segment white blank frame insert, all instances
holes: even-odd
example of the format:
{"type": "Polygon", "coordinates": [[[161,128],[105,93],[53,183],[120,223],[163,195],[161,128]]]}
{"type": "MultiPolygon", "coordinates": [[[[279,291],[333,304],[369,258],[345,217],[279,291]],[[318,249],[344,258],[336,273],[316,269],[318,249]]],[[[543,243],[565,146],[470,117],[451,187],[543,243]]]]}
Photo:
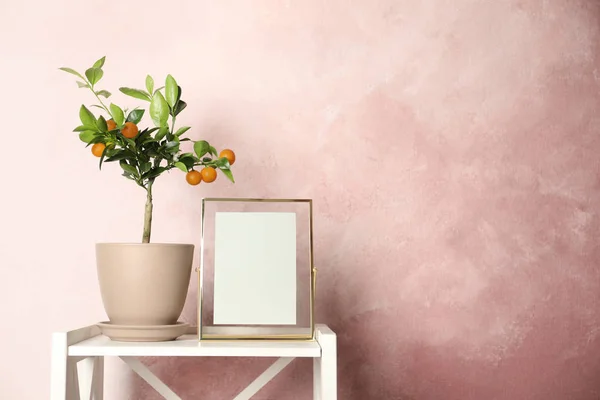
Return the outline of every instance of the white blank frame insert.
{"type": "Polygon", "coordinates": [[[243,324],[241,325],[296,325],[296,217],[295,213],[273,212],[217,212],[215,216],[214,302],[214,325],[243,324]]]}
{"type": "Polygon", "coordinates": [[[254,199],[204,198],[202,202],[202,236],[198,282],[198,326],[199,340],[211,339],[314,339],[314,296],[316,280],[316,271],[313,266],[312,217],[312,199],[254,199]]]}

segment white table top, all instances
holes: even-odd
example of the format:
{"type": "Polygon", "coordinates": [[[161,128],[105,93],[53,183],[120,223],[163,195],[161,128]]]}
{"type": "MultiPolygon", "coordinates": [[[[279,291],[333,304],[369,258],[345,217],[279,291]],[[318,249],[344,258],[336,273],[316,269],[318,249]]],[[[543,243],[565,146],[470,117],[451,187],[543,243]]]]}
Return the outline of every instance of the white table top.
{"type": "Polygon", "coordinates": [[[196,335],[184,335],[174,341],[162,342],[121,342],[113,341],[104,335],[98,335],[69,346],[68,351],[68,356],[206,356],[231,357],[321,357],[321,348],[318,342],[314,341],[214,341],[205,341],[199,342],[196,335]]]}

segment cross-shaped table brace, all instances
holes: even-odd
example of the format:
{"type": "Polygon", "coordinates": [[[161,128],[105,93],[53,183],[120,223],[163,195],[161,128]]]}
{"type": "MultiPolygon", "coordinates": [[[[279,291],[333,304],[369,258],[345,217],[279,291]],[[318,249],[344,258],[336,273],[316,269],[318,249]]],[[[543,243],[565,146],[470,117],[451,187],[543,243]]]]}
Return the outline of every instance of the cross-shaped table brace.
{"type": "Polygon", "coordinates": [[[51,400],[103,400],[103,390],[104,356],[118,356],[159,393],[167,400],[182,400],[176,394],[135,357],[142,356],[253,357],[279,357],[276,361],[233,399],[236,400],[248,400],[290,363],[295,357],[306,357],[313,358],[314,377],[313,382],[315,400],[337,400],[337,371],[336,334],[325,325],[316,325],[315,341],[207,341],[198,342],[196,334],[184,335],[175,341],[146,343],[140,342],[116,342],[101,334],[98,326],[91,326],[66,332],[54,333],[52,343],[51,400]]]}

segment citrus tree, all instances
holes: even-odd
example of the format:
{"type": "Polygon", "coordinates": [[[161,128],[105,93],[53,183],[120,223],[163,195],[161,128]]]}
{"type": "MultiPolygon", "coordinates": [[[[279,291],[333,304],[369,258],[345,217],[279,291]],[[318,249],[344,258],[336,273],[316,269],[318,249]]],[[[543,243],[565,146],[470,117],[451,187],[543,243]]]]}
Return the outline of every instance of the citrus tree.
{"type": "Polygon", "coordinates": [[[122,93],[147,103],[145,107],[137,107],[131,110],[124,109],[112,102],[107,106],[111,93],[98,87],[98,82],[103,78],[104,56],[82,74],[70,68],[64,67],[60,69],[79,78],[77,82],[79,88],[89,89],[97,102],[89,107],[82,105],[79,111],[80,125],[73,130],[79,133],[79,138],[90,147],[92,154],[99,158],[100,170],[104,162],[118,162],[123,171],[123,176],[131,180],[146,191],[146,200],[142,243],[150,243],[153,205],[152,200],[152,188],[155,181],[160,175],[172,169],[177,168],[186,173],[186,181],[191,185],[197,185],[202,182],[211,183],[217,179],[217,171],[221,171],[230,181],[235,182],[230,167],[235,163],[235,154],[230,148],[219,152],[205,140],[192,141],[184,135],[191,127],[183,126],[176,129],[176,118],[188,105],[181,99],[182,89],[171,75],[167,75],[164,86],[155,88],[153,77],[147,75],[144,90],[125,87],[118,88],[122,93]],[[140,123],[147,110],[153,126],[140,129],[140,123]],[[194,152],[183,152],[180,147],[185,141],[190,141],[194,152]],[[100,110],[96,113],[90,111],[91,106],[100,110]]]}

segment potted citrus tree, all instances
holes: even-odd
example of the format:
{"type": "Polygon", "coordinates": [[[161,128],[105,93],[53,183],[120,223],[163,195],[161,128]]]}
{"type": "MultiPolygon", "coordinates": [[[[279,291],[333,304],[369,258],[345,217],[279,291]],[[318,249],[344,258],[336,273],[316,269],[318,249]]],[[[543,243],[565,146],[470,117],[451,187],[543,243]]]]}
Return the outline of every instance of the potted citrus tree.
{"type": "Polygon", "coordinates": [[[89,91],[95,102],[89,107],[82,105],[79,110],[80,124],[73,130],[99,160],[99,169],[106,163],[119,163],[124,177],[144,190],[146,195],[141,243],[96,243],[97,270],[103,303],[111,325],[125,327],[138,326],[161,327],[176,324],[184,305],[191,273],[194,248],[193,244],[151,243],[153,208],[152,189],[157,179],[163,174],[175,169],[184,172],[186,181],[191,185],[214,182],[220,172],[234,183],[231,167],[235,161],[235,153],[228,148],[219,152],[205,140],[192,141],[184,135],[191,127],[176,125],[177,116],[187,107],[182,98],[182,89],[171,75],[167,76],[163,85],[156,88],[152,77],[147,75],[144,89],[121,87],[120,92],[141,101],[142,106],[127,110],[110,101],[111,93],[98,85],[103,76],[104,56],[82,74],[73,69],[64,67],[60,69],[77,77],[78,86],[89,91]],[[143,128],[142,120],[148,114],[152,124],[143,128]],[[191,152],[183,152],[184,143],[189,142],[191,152]]]}

